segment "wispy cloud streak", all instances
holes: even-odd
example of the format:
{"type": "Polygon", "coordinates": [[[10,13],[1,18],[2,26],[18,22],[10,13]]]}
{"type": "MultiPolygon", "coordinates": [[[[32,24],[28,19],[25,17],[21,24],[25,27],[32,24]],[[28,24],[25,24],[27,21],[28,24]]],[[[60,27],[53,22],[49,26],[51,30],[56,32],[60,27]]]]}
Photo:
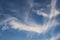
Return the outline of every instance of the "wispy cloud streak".
{"type": "Polygon", "coordinates": [[[57,0],[52,0],[51,3],[51,8],[50,19],[54,16],[56,15],[54,15],[55,13],[55,8],[57,0]]]}
{"type": "Polygon", "coordinates": [[[56,39],[60,38],[60,33],[56,34],[58,35],[54,35],[49,39],[52,40],[58,40],[56,39]]]}
{"type": "MultiPolygon", "coordinates": [[[[55,23],[55,21],[53,21],[52,25],[48,26],[45,25],[47,24],[41,25],[39,25],[33,22],[32,21],[32,25],[27,25],[23,23],[16,18],[12,17],[14,18],[8,19],[7,18],[8,22],[8,24],[11,25],[11,29],[12,28],[20,30],[29,31],[31,32],[42,33],[46,32],[49,28],[52,28],[49,26],[53,26],[55,23]]],[[[51,23],[52,22],[48,23],[51,24],[51,23]]],[[[30,20],[30,22],[31,22],[31,21],[30,20]]],[[[7,21],[6,21],[6,22],[7,22],[7,21]]]]}
{"type": "MultiPolygon", "coordinates": [[[[47,32],[48,30],[53,27],[53,25],[55,25],[56,21],[55,19],[51,20],[54,14],[56,14],[54,13],[56,11],[54,10],[55,9],[55,5],[56,5],[56,0],[52,0],[51,5],[52,6],[50,15],[44,13],[44,12],[41,12],[41,14],[39,14],[39,11],[37,12],[38,13],[38,15],[43,15],[44,17],[47,17],[50,18],[48,19],[48,22],[45,23],[43,23],[43,25],[39,25],[31,21],[28,21],[28,18],[29,18],[29,11],[30,9],[28,10],[28,12],[26,13],[26,15],[24,19],[26,24],[23,24],[22,22],[19,22],[20,20],[18,21],[18,19],[17,18],[12,17],[6,20],[4,22],[11,21],[9,22],[9,25],[11,25],[12,27],[10,27],[15,29],[24,30],[24,31],[32,31],[32,32],[37,32],[37,33],[44,33],[44,32],[47,32]],[[31,22],[32,23],[32,25],[29,24],[29,22],[31,22]],[[26,24],[29,24],[29,25],[26,25],[26,24]],[[27,22],[28,21],[28,22],[27,22]]],[[[30,4],[33,5],[33,4],[30,4]]],[[[31,3],[31,2],[30,2],[31,3]]]]}

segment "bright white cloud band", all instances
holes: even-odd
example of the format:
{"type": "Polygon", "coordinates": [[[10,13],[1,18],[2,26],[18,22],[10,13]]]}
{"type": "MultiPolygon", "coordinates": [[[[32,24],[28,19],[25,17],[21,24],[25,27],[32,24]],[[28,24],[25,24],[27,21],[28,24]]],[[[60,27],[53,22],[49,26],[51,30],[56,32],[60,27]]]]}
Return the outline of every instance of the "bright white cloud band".
{"type": "MultiPolygon", "coordinates": [[[[35,23],[33,22],[32,21],[32,25],[28,26],[30,25],[26,25],[20,22],[18,22],[17,23],[18,19],[13,17],[13,18],[7,20],[5,21],[10,21],[9,24],[10,26],[11,24],[12,28],[22,30],[26,31],[30,31],[39,33],[43,33],[47,31],[51,28],[57,24],[55,23],[57,23],[55,19],[51,21],[51,19],[47,22],[42,25],[33,24],[35,23]],[[17,20],[17,21],[16,21],[16,20],[17,20]]],[[[52,7],[50,16],[44,13],[38,15],[43,15],[45,17],[51,18],[56,15],[58,14],[53,12],[57,11],[55,9],[56,0],[52,0],[51,5],[52,7]],[[53,2],[54,2],[54,3],[53,4],[53,2]]],[[[37,13],[39,13],[38,11],[37,13]]],[[[27,16],[28,18],[28,15],[27,16]]],[[[31,22],[31,21],[30,20],[30,22],[31,22]]]]}

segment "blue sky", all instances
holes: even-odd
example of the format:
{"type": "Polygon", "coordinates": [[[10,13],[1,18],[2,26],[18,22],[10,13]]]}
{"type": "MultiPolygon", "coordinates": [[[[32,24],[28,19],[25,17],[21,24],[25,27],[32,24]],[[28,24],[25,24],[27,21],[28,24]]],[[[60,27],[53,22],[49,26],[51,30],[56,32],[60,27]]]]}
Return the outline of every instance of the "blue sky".
{"type": "Polygon", "coordinates": [[[60,0],[0,0],[0,40],[60,40],[60,0]]]}

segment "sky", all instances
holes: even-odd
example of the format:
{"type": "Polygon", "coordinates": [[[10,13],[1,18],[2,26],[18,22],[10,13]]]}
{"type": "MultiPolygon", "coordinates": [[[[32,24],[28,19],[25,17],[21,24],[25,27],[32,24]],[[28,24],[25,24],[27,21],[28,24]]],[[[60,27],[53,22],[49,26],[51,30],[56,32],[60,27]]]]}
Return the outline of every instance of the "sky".
{"type": "Polygon", "coordinates": [[[60,40],[60,0],[0,0],[0,40],[60,40]]]}

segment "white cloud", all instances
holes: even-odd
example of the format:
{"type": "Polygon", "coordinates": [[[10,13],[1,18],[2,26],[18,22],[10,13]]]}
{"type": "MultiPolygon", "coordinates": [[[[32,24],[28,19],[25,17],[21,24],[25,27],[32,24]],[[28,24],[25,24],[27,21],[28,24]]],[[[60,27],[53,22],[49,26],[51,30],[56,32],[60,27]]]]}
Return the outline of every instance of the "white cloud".
{"type": "Polygon", "coordinates": [[[33,0],[28,0],[28,2],[30,5],[30,7],[33,7],[33,0]]]}
{"type": "Polygon", "coordinates": [[[44,16],[45,17],[49,17],[49,15],[44,12],[40,11],[42,10],[37,10],[37,14],[40,15],[44,16]]]}
{"type": "Polygon", "coordinates": [[[39,33],[42,32],[42,28],[37,27],[39,26],[35,27],[35,25],[33,26],[29,26],[21,23],[14,20],[12,20],[9,24],[13,27],[11,28],[22,30],[26,31],[30,31],[39,33]]]}
{"type": "Polygon", "coordinates": [[[51,6],[51,10],[50,14],[48,14],[42,11],[43,10],[45,9],[40,10],[42,9],[38,10],[34,10],[37,14],[38,15],[42,15],[44,17],[49,17],[47,18],[51,19],[59,14],[60,14],[60,12],[56,9],[55,5],[56,7],[56,4],[57,0],[52,0],[50,6],[51,6]]]}
{"type": "MultiPolygon", "coordinates": [[[[43,23],[43,25],[39,25],[32,21],[25,22],[26,24],[23,23],[20,20],[17,19],[18,18],[10,17],[8,19],[3,21],[5,23],[9,21],[9,23],[8,24],[12,26],[11,28],[14,28],[14,29],[19,29],[19,32],[20,30],[24,30],[24,31],[31,31],[31,32],[44,33],[44,32],[48,32],[48,30],[50,30],[52,27],[54,27],[55,24],[56,24],[56,20],[55,19],[52,20],[51,19],[48,19],[49,21],[46,22],[46,23],[43,23]],[[26,25],[28,23],[28,25],[26,25]],[[29,24],[29,23],[31,23],[29,24]],[[30,24],[31,24],[31,25],[30,24]]],[[[52,11],[51,11],[51,14],[49,15],[39,10],[36,11],[38,15],[42,15],[42,16],[47,17],[49,18],[52,17],[52,15],[57,15],[53,13],[54,12],[53,10],[55,5],[55,4],[52,5],[52,9],[51,9],[52,11]],[[54,6],[53,5],[54,5],[54,6]],[[40,12],[41,12],[41,13],[40,12]]],[[[29,11],[28,12],[26,12],[26,15],[24,19],[26,21],[28,20],[29,17],[29,11]]],[[[3,29],[5,29],[4,27],[3,29]]],[[[29,9],[30,10],[30,9],[29,9]]],[[[14,10],[13,11],[14,11],[14,10]]],[[[57,11],[56,12],[57,12],[57,11]]],[[[45,19],[46,20],[46,19],[45,19]]]]}
{"type": "Polygon", "coordinates": [[[56,39],[60,38],[60,33],[56,34],[58,35],[54,35],[49,39],[52,40],[58,40],[56,39]]]}
{"type": "Polygon", "coordinates": [[[53,12],[55,13],[50,13],[51,15],[48,14],[39,10],[37,10],[37,14],[40,15],[44,16],[45,17],[49,17],[47,18],[58,16],[56,15],[60,14],[60,12],[56,9],[55,8],[53,12]]]}
{"type": "Polygon", "coordinates": [[[4,28],[3,26],[1,30],[4,31],[9,29],[10,28],[5,25],[4,28]]]}
{"type": "Polygon", "coordinates": [[[53,37],[49,40],[57,40],[55,39],[57,38],[53,37]]]}
{"type": "MultiPolygon", "coordinates": [[[[8,21],[8,24],[11,25],[11,28],[21,30],[33,32],[42,33],[47,32],[55,23],[55,21],[51,22],[52,21],[48,22],[48,24],[40,25],[37,24],[31,21],[29,21],[33,24],[29,25],[31,24],[27,25],[23,23],[19,20],[17,18],[11,17],[13,18],[7,19],[8,21]]],[[[6,21],[6,22],[7,22],[7,21],[6,21]]]]}
{"type": "Polygon", "coordinates": [[[55,8],[57,0],[51,0],[51,8],[50,19],[54,16],[55,16],[55,8]]]}

